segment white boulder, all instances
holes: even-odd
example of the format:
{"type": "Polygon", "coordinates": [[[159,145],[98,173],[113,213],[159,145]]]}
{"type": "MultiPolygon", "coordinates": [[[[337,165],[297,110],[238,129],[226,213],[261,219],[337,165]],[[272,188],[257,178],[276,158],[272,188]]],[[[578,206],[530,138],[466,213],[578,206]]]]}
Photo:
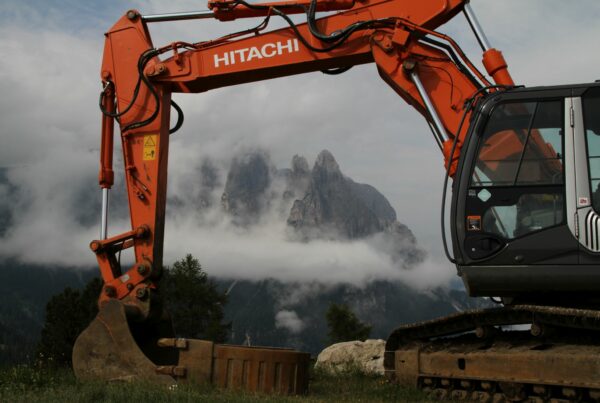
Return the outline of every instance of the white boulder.
{"type": "Polygon", "coordinates": [[[315,367],[321,368],[335,372],[340,372],[345,370],[357,368],[366,373],[384,375],[383,361],[385,348],[385,341],[380,339],[370,339],[365,341],[351,341],[334,344],[326,348],[318,355],[315,367]]]}

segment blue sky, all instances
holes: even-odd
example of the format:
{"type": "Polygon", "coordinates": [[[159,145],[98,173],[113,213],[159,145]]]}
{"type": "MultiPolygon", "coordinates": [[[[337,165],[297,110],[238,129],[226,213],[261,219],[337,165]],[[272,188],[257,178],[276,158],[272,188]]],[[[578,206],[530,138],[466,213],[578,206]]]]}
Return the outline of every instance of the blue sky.
{"type": "Polygon", "coordinates": [[[53,0],[44,1],[20,0],[4,0],[0,10],[0,21],[7,23],[16,23],[23,27],[35,30],[52,29],[60,30],[75,35],[95,32],[100,27],[105,26],[116,19],[123,13],[126,2],[113,0],[99,1],[53,0]]]}

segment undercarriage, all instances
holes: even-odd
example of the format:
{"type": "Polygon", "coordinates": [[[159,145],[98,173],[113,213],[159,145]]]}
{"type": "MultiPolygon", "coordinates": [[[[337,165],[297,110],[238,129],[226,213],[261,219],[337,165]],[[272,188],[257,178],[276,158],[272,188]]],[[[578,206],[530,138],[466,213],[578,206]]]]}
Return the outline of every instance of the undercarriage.
{"type": "Polygon", "coordinates": [[[431,393],[434,398],[488,402],[518,401],[531,402],[587,402],[600,401],[600,311],[542,306],[522,305],[517,306],[471,311],[425,322],[403,326],[395,330],[387,340],[384,365],[388,379],[399,383],[417,386],[431,393]]]}

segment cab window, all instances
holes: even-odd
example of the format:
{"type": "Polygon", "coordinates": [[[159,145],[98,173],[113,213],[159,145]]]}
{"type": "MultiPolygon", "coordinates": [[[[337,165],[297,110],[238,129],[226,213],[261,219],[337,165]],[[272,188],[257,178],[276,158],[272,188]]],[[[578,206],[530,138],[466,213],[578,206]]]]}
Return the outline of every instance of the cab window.
{"type": "Polygon", "coordinates": [[[561,101],[549,101],[547,102],[529,102],[501,104],[495,108],[486,127],[481,141],[475,168],[471,180],[471,186],[502,186],[563,184],[562,132],[563,110],[561,101]]]}
{"type": "Polygon", "coordinates": [[[564,109],[562,100],[551,101],[533,101],[505,103],[496,106],[491,115],[480,140],[477,156],[470,180],[469,195],[474,199],[468,204],[477,205],[477,209],[481,214],[481,230],[510,240],[533,232],[564,223],[563,124],[564,109]]]}

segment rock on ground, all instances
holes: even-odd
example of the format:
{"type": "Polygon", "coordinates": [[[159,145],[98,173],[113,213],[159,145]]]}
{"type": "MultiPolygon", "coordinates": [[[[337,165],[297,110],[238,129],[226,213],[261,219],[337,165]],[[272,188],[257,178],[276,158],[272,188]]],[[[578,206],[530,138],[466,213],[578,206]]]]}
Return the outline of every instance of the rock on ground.
{"type": "Polygon", "coordinates": [[[371,339],[364,341],[351,341],[334,344],[326,348],[318,355],[315,367],[337,372],[355,368],[360,369],[366,373],[384,375],[384,371],[383,362],[385,346],[385,341],[380,339],[371,339]]]}

